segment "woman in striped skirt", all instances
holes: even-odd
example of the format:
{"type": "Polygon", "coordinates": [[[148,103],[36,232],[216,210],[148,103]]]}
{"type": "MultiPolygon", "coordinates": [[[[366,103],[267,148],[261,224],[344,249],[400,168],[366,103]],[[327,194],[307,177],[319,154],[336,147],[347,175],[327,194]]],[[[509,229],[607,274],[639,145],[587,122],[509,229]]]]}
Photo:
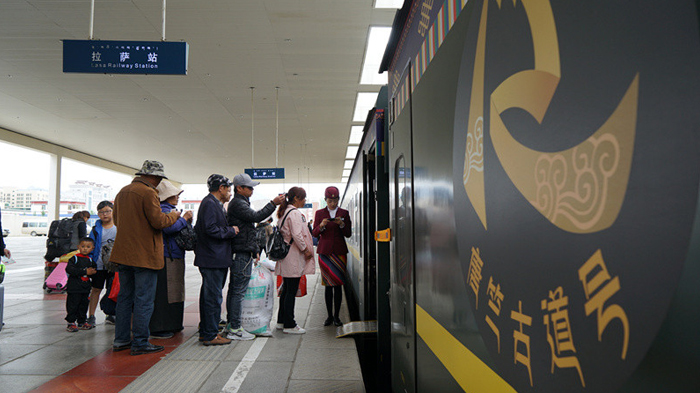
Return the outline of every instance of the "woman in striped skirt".
{"type": "Polygon", "coordinates": [[[319,264],[322,274],[322,283],[325,287],[325,300],[328,316],[324,323],[324,327],[335,323],[335,326],[342,326],[339,316],[340,307],[342,302],[342,286],[345,282],[347,254],[348,250],[345,239],[350,237],[352,233],[350,217],[348,211],[338,207],[339,199],[339,189],[332,186],[325,189],[326,208],[316,211],[312,233],[314,237],[319,238],[317,250],[319,257],[319,264]]]}

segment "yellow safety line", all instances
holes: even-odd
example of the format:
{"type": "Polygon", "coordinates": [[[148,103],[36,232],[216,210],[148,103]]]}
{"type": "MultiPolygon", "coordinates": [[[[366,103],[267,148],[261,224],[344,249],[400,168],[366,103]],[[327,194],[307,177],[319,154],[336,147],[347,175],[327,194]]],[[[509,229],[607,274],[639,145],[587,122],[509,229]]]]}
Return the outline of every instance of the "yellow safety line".
{"type": "Polygon", "coordinates": [[[512,387],[453,336],[424,310],[416,303],[416,322],[417,332],[465,392],[517,392],[512,387]]]}

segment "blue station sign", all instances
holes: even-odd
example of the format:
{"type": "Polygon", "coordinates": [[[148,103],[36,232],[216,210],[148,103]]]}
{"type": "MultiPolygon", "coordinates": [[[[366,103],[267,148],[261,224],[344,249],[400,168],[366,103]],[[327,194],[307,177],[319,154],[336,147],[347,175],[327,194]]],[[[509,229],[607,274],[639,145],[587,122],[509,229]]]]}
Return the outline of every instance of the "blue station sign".
{"type": "Polygon", "coordinates": [[[183,75],[187,74],[189,45],[185,42],[141,41],[71,40],[63,40],[63,73],[96,73],[119,74],[148,74],[183,75]]]}
{"type": "Polygon", "coordinates": [[[285,179],[285,172],[284,168],[249,168],[245,169],[245,173],[249,175],[253,179],[285,179]]]}

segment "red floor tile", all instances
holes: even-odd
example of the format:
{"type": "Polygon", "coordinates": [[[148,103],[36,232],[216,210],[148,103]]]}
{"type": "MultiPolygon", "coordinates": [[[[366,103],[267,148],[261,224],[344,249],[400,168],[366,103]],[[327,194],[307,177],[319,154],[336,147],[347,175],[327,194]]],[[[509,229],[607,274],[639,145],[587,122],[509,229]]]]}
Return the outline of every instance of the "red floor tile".
{"type": "Polygon", "coordinates": [[[31,391],[34,392],[61,393],[92,393],[96,392],[105,393],[116,393],[120,391],[138,377],[134,376],[118,376],[96,375],[87,376],[73,375],[68,375],[64,374],[31,391]]]}

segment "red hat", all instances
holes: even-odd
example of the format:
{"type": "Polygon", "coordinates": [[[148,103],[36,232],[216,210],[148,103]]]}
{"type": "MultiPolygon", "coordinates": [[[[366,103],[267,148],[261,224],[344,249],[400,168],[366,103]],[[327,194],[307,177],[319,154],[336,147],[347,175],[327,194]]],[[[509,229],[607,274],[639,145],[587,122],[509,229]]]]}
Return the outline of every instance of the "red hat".
{"type": "Polygon", "coordinates": [[[337,187],[333,186],[330,186],[326,188],[325,193],[325,198],[339,198],[339,191],[337,187]]]}

